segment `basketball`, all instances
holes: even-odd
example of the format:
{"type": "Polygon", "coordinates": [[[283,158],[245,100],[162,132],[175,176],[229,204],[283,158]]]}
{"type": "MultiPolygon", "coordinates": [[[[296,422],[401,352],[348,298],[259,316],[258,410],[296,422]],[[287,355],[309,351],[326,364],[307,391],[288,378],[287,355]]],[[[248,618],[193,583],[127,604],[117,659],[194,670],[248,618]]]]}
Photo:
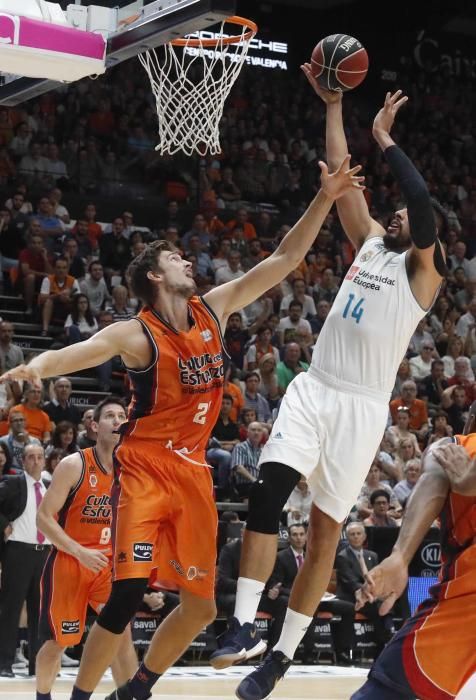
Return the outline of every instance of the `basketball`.
{"type": "Polygon", "coordinates": [[[312,53],[311,62],[313,75],[324,89],[335,91],[345,91],[355,88],[364,80],[368,70],[368,56],[366,50],[357,39],[345,34],[334,34],[326,37],[317,44],[312,53]]]}

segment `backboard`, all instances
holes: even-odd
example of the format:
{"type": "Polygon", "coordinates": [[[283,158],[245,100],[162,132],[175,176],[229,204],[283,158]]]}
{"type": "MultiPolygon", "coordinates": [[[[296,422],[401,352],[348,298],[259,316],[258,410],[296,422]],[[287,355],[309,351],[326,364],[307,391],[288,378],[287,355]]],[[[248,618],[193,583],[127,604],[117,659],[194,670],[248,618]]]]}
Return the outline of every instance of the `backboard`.
{"type": "MultiPolygon", "coordinates": [[[[222,21],[235,13],[236,0],[138,0],[128,4],[114,4],[115,20],[113,30],[107,33],[107,55],[106,64],[108,68],[138,54],[190,33],[202,30],[222,21]]],[[[52,80],[29,78],[0,73],[0,105],[13,106],[61,86],[63,84],[52,80]]],[[[94,3],[89,0],[84,5],[112,6],[109,2],[98,0],[94,3]]],[[[81,6],[81,0],[76,0],[76,5],[81,6]]]]}

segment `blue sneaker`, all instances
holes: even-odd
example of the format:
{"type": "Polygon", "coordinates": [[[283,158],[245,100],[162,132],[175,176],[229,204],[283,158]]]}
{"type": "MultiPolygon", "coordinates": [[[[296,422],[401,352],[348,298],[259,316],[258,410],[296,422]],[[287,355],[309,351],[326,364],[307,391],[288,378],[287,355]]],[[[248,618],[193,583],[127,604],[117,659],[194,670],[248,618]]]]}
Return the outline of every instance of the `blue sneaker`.
{"type": "Polygon", "coordinates": [[[269,696],[277,684],[283,677],[293,662],[280,651],[271,651],[257,669],[244,678],[239,685],[236,691],[236,695],[239,700],[263,700],[269,696]]]}
{"type": "Polygon", "coordinates": [[[228,629],[218,639],[219,648],[210,655],[210,664],[217,670],[226,668],[241,661],[244,661],[263,653],[266,649],[266,644],[261,638],[254,624],[245,622],[242,626],[234,616],[229,622],[228,629]]]}

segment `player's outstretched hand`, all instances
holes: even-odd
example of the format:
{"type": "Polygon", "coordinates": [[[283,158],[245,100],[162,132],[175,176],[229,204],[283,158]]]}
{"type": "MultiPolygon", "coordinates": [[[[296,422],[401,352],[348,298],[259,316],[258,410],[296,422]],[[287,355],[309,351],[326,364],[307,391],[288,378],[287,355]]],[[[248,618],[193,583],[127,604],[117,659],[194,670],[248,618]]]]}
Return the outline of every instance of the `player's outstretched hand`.
{"type": "Polygon", "coordinates": [[[375,117],[373,125],[373,134],[375,138],[380,134],[389,134],[394,123],[395,117],[399,110],[408,100],[408,96],[402,96],[402,91],[400,89],[394,93],[387,92],[384,104],[375,117]]]}
{"type": "Polygon", "coordinates": [[[331,91],[321,87],[312,72],[312,67],[310,63],[301,64],[301,69],[308,80],[313,89],[326,104],[340,103],[342,100],[342,91],[338,90],[331,91]]]}
{"type": "Polygon", "coordinates": [[[25,364],[21,364],[0,376],[0,383],[4,383],[9,381],[22,380],[26,380],[36,388],[41,388],[41,377],[37,370],[25,364]]]}
{"type": "Polygon", "coordinates": [[[445,471],[449,479],[453,491],[465,495],[473,495],[467,491],[473,492],[476,482],[476,460],[471,460],[467,451],[462,446],[454,444],[447,444],[434,449],[432,453],[435,459],[445,471]]]}
{"type": "Polygon", "coordinates": [[[385,615],[391,610],[396,600],[401,596],[405,589],[408,582],[408,576],[407,567],[401,556],[398,552],[395,552],[366,574],[366,581],[362,588],[356,592],[356,610],[361,609],[367,602],[372,603],[378,600],[382,601],[379,611],[379,615],[385,615]]]}
{"type": "Polygon", "coordinates": [[[108,557],[105,555],[104,551],[85,548],[87,547],[81,547],[77,554],[77,559],[82,565],[95,573],[99,573],[103,569],[110,564],[108,557]]]}
{"type": "Polygon", "coordinates": [[[321,170],[321,188],[331,199],[337,199],[350,190],[354,189],[363,190],[366,188],[363,184],[365,178],[356,174],[360,172],[362,166],[358,165],[350,169],[350,164],[351,156],[347,155],[338,169],[333,173],[329,173],[327,164],[323,161],[319,161],[319,165],[321,170]]]}

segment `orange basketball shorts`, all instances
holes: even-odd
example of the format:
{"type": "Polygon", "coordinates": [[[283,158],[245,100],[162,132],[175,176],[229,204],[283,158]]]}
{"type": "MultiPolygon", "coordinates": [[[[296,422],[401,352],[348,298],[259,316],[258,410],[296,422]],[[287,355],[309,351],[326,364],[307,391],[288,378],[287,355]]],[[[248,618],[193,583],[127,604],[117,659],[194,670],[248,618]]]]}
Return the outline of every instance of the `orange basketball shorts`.
{"type": "Polygon", "coordinates": [[[114,580],[149,577],[153,569],[157,568],[157,578],[175,583],[178,589],[184,589],[205,599],[213,599],[216,558],[217,512],[213,496],[213,483],[209,468],[187,456],[181,456],[152,440],[137,440],[125,438],[116,449],[115,456],[119,478],[113,490],[114,513],[113,518],[114,580]]]}
{"type": "Polygon", "coordinates": [[[53,548],[46,562],[43,572],[41,582],[40,637],[42,641],[54,640],[63,647],[72,646],[79,643],[83,635],[88,605],[98,614],[107,601],[111,591],[112,577],[111,566],[107,567],[97,574],[84,567],[74,557],[53,548]]]}

